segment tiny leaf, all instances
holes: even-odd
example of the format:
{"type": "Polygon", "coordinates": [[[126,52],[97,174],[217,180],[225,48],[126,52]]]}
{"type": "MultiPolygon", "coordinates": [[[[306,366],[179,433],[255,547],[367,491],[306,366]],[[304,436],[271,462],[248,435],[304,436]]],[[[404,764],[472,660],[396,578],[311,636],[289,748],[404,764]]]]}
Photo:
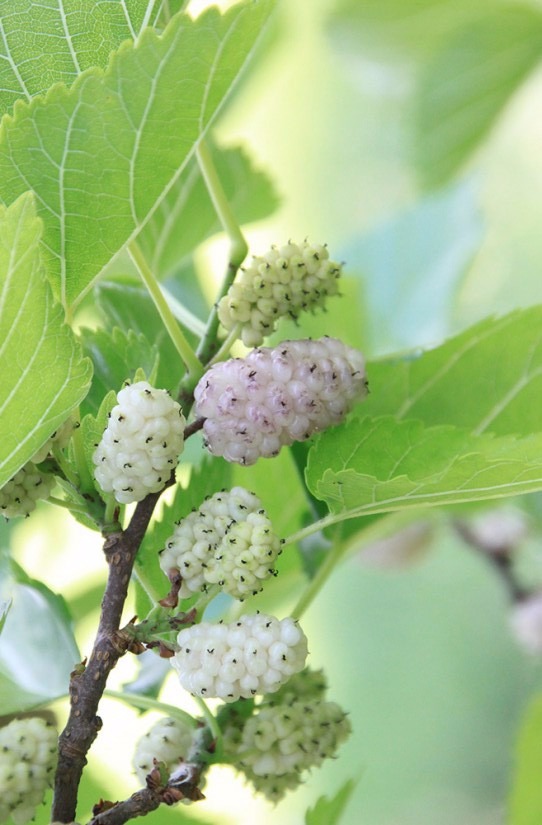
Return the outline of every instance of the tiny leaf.
{"type": "Polygon", "coordinates": [[[305,825],[337,825],[340,821],[342,815],[357,784],[355,780],[350,779],[340,788],[336,795],[330,798],[324,796],[320,797],[314,807],[307,810],[305,818],[305,825]]]}

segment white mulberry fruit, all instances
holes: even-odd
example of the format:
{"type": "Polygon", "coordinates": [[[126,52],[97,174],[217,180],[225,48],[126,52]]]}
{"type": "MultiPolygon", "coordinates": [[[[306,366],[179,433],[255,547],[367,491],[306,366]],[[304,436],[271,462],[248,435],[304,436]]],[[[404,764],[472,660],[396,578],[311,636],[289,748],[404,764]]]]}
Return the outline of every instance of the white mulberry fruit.
{"type": "Polygon", "coordinates": [[[361,353],[334,338],[325,337],[318,340],[285,341],[275,348],[258,348],[243,359],[235,358],[212,366],[199,381],[194,394],[196,415],[205,418],[203,428],[205,444],[213,455],[222,455],[226,460],[246,465],[253,464],[260,456],[269,457],[277,455],[282,447],[310,437],[313,433],[341,423],[355,403],[365,397],[367,390],[364,359],[361,353]]]}
{"type": "Polygon", "coordinates": [[[27,516],[35,509],[37,500],[47,499],[50,494],[55,482],[54,477],[43,472],[31,462],[27,462],[0,490],[0,513],[6,518],[21,516],[27,516]]]}
{"type": "Polygon", "coordinates": [[[178,719],[165,717],[156,722],[146,734],[141,737],[137,744],[133,760],[133,765],[139,780],[144,786],[146,776],[154,769],[153,759],[164,762],[171,774],[178,766],[180,762],[186,760],[191,747],[193,730],[178,719]]]}
{"type": "Polygon", "coordinates": [[[37,806],[43,802],[46,789],[51,785],[57,758],[57,733],[53,726],[37,716],[14,720],[0,730],[0,822],[6,822],[10,817],[16,825],[24,825],[33,818],[37,806]]]}
{"type": "Polygon", "coordinates": [[[281,247],[274,246],[263,256],[254,256],[250,265],[242,270],[218,305],[218,317],[224,328],[229,331],[240,323],[243,343],[249,347],[259,346],[265,337],[273,333],[277,319],[288,315],[295,319],[302,310],[311,310],[323,306],[327,297],[338,293],[337,281],[341,272],[341,265],[331,260],[326,246],[309,244],[306,240],[302,244],[289,243],[281,247]]]}
{"type": "Polygon", "coordinates": [[[324,760],[333,756],[342,742],[347,738],[351,731],[351,725],[344,711],[334,702],[299,699],[293,697],[292,701],[266,705],[246,721],[238,747],[240,766],[255,788],[276,802],[280,799],[286,790],[296,787],[301,781],[301,772],[321,765],[324,760]],[[276,778],[285,780],[277,783],[276,778]]]}
{"type": "Polygon", "coordinates": [[[218,493],[203,502],[199,509],[193,512],[179,522],[160,556],[160,564],[166,575],[172,569],[181,572],[182,584],[179,594],[181,598],[185,598],[200,590],[205,590],[208,584],[219,584],[224,590],[235,598],[242,599],[261,591],[263,581],[277,572],[272,567],[281,550],[281,543],[276,535],[258,497],[240,486],[229,491],[218,493]]]}
{"type": "Polygon", "coordinates": [[[121,503],[140,502],[147,494],[162,491],[176,466],[178,457],[183,450],[185,421],[180,407],[165,390],[156,389],[143,381],[125,387],[117,395],[118,403],[111,412],[109,422],[93,457],[96,480],[105,493],[113,492],[116,500],[121,503]]]}
{"type": "Polygon", "coordinates": [[[216,624],[202,623],[180,631],[177,641],[180,649],[170,661],[177,672],[182,686],[191,693],[206,698],[216,697],[228,702],[277,691],[291,676],[303,669],[307,654],[307,638],[295,620],[288,618],[282,620],[262,614],[243,615],[238,621],[231,624],[216,624]]]}

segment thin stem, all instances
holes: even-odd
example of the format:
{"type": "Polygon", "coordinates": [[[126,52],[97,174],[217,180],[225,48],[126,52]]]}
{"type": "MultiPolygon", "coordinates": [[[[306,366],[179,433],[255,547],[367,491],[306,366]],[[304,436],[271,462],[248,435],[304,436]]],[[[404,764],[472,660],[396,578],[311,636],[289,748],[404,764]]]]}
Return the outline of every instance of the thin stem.
{"type": "Polygon", "coordinates": [[[232,210],[217,173],[209,148],[202,139],[197,147],[197,157],[201,172],[214,207],[224,230],[228,236],[230,244],[228,264],[217,300],[209,316],[205,333],[200,342],[197,353],[202,363],[207,364],[218,349],[217,334],[219,324],[217,312],[217,304],[221,297],[226,294],[237,272],[248,252],[248,246],[237,220],[232,210]]]}
{"type": "Polygon", "coordinates": [[[225,358],[229,353],[231,348],[239,336],[239,332],[241,328],[241,324],[236,324],[232,330],[228,334],[220,346],[220,348],[207,364],[206,366],[209,367],[225,358]]]}
{"type": "Polygon", "coordinates": [[[138,564],[137,557],[134,567],[132,575],[142,588],[155,608],[156,607],[162,595],[158,593],[143,570],[138,564]]]}
{"type": "MultiPolygon", "coordinates": [[[[316,574],[309,582],[307,587],[291,613],[292,618],[299,619],[310,605],[340,561],[347,555],[353,543],[337,541],[331,547],[316,574]]],[[[360,545],[368,544],[394,532],[419,518],[419,511],[412,510],[408,512],[402,511],[390,514],[372,523],[354,537],[356,550],[360,550],[360,545]]],[[[289,544],[317,531],[314,529],[305,528],[290,536],[284,544],[289,544]]],[[[332,520],[328,517],[308,527],[313,528],[319,524],[320,526],[334,524],[343,519],[335,517],[332,520]]]]}
{"type": "Polygon", "coordinates": [[[194,699],[201,710],[209,729],[215,742],[215,748],[217,752],[222,753],[222,732],[215,717],[212,713],[203,699],[198,696],[193,696],[194,699]]]}
{"type": "Polygon", "coordinates": [[[345,545],[338,540],[330,549],[324,560],[313,579],[311,579],[307,587],[298,601],[291,613],[291,617],[298,620],[310,605],[344,555],[345,549],[345,545]]]}
{"type": "Polygon", "coordinates": [[[75,513],[88,516],[88,511],[86,507],[76,505],[76,504],[68,502],[67,500],[61,499],[54,496],[50,496],[47,498],[47,502],[60,507],[66,509],[75,514],[75,513]]]}
{"type": "Polygon", "coordinates": [[[236,270],[243,261],[248,251],[248,245],[243,235],[238,222],[233,212],[218,175],[208,145],[202,139],[197,146],[197,157],[201,172],[214,207],[221,223],[230,240],[230,265],[235,265],[236,270]]]}
{"type": "Polygon", "coordinates": [[[196,354],[187,340],[174,317],[157,281],[150,268],[140,248],[136,242],[128,244],[128,252],[159,313],[168,333],[187,369],[189,376],[193,377],[202,375],[202,366],[196,354]]]}
{"type": "Polygon", "coordinates": [[[176,297],[169,292],[164,286],[160,284],[160,289],[174,317],[186,328],[199,337],[203,335],[205,331],[205,323],[178,301],[176,297]]]}
{"type": "Polygon", "coordinates": [[[160,701],[151,697],[127,692],[122,692],[106,689],[103,695],[109,698],[118,700],[137,708],[144,710],[155,710],[183,722],[185,725],[194,729],[198,727],[198,721],[189,714],[178,707],[160,701]]]}

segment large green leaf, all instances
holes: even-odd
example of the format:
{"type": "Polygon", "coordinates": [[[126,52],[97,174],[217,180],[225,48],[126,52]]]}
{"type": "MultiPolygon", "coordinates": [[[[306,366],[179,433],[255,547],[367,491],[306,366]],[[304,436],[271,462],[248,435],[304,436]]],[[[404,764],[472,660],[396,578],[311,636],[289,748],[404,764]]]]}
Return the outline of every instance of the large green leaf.
{"type": "Polygon", "coordinates": [[[44,220],[44,246],[55,290],[65,305],[73,306],[118,251],[142,228],[190,160],[197,144],[224,101],[248,59],[273,7],[273,0],[240,3],[221,16],[214,7],[195,20],[181,14],[173,18],[162,36],[146,28],[135,47],[127,41],[115,54],[105,73],[98,69],[83,72],[69,90],[63,85],[54,86],[44,99],[16,103],[13,117],[5,116],[0,126],[0,195],[7,204],[29,188],[35,190],[39,213],[44,220]]]}
{"type": "MultiPolygon", "coordinates": [[[[155,275],[161,278],[172,276],[179,271],[184,257],[191,253],[204,239],[222,228],[202,177],[197,162],[194,158],[161,203],[139,237],[139,242],[155,275]]],[[[214,165],[231,208],[240,224],[259,220],[273,211],[278,206],[278,198],[269,179],[261,172],[254,168],[248,155],[240,148],[219,149],[213,145],[212,152],[214,165]]]]}
{"type": "Polygon", "coordinates": [[[63,695],[67,693],[70,673],[80,657],[71,627],[71,621],[62,597],[53,593],[43,584],[29,578],[3,554],[0,560],[1,580],[1,597],[11,599],[11,605],[0,639],[0,715],[20,712],[63,695]]]}
{"type": "Polygon", "coordinates": [[[542,58],[542,14],[540,10],[525,5],[516,4],[508,6],[499,6],[486,12],[481,19],[456,30],[425,68],[418,91],[419,104],[416,141],[417,161],[423,180],[430,185],[439,185],[456,171],[486,135],[510,97],[542,58]]]}
{"type": "Polygon", "coordinates": [[[542,432],[519,440],[511,436],[474,435],[453,426],[425,427],[421,421],[400,420],[387,416],[379,419],[355,419],[322,435],[311,452],[307,468],[307,482],[313,493],[327,502],[332,512],[348,518],[416,506],[446,504],[516,495],[542,489],[542,432]]]}
{"type": "Polygon", "coordinates": [[[542,698],[539,694],[534,700],[530,706],[523,722],[517,747],[514,782],[512,787],[508,825],[538,825],[542,820],[542,784],[540,780],[540,766],[542,762],[542,698]]]}
{"type": "Polygon", "coordinates": [[[400,359],[378,362],[369,365],[368,372],[371,393],[362,408],[370,416],[392,414],[400,418],[416,418],[428,425],[449,424],[478,433],[486,431],[501,435],[542,432],[542,306],[534,306],[497,319],[487,319],[431,350],[400,359]]]}
{"type": "Polygon", "coordinates": [[[22,466],[68,416],[71,411],[85,396],[91,379],[91,362],[84,358],[70,328],[64,324],[64,311],[55,301],[42,269],[40,254],[41,221],[37,219],[32,194],[24,194],[9,208],[0,207],[0,362],[2,366],[2,381],[0,387],[0,414],[2,422],[2,436],[0,448],[0,486],[22,466]]]}
{"type": "Polygon", "coordinates": [[[0,0],[0,113],[4,113],[19,98],[30,100],[33,96],[44,92],[57,81],[71,82],[84,70],[93,66],[105,67],[113,50],[117,49],[121,42],[130,38],[135,40],[153,12],[154,0],[132,0],[128,3],[119,0],[91,3],[85,0],[0,0]]]}

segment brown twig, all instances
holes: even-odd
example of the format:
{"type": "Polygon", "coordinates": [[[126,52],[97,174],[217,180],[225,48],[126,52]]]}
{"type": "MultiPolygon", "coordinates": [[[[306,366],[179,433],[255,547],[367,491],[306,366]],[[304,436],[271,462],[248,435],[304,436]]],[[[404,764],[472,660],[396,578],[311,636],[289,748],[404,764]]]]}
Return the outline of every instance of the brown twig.
{"type": "Polygon", "coordinates": [[[469,546],[480,553],[498,574],[512,601],[518,603],[525,600],[531,592],[521,585],[516,576],[512,560],[513,548],[504,545],[496,549],[485,545],[471,528],[467,522],[460,519],[454,519],[453,524],[456,531],[469,546]]]}
{"type": "Polygon", "coordinates": [[[75,820],[78,788],[88,752],[101,727],[101,721],[97,714],[98,706],[107,682],[107,678],[119,659],[127,650],[127,642],[118,633],[135,557],[160,494],[149,495],[137,505],[130,523],[125,531],[111,534],[106,538],[103,549],[109,568],[107,584],[102,603],[100,621],[92,652],[87,664],[76,668],[70,678],[70,713],[66,726],[59,739],[59,758],[55,781],[55,788],[52,816],[53,821],[67,823],[75,820]]]}

